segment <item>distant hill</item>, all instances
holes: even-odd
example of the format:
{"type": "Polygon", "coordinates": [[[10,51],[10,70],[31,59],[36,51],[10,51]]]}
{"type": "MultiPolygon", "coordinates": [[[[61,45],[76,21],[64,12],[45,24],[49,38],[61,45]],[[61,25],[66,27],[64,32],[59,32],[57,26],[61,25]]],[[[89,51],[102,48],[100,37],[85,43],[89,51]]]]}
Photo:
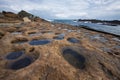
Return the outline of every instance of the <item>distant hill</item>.
{"type": "Polygon", "coordinates": [[[93,23],[106,23],[116,25],[120,25],[120,21],[118,20],[103,20],[91,19],[80,19],[77,21],[83,21],[83,22],[87,21],[93,23]]]}

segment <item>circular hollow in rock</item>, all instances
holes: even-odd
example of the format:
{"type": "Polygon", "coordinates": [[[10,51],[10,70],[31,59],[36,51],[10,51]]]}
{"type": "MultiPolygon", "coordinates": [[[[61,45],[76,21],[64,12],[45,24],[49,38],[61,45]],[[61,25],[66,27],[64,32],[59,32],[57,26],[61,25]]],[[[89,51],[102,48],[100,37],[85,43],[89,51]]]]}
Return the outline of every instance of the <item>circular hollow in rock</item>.
{"type": "Polygon", "coordinates": [[[64,39],[65,34],[63,33],[61,34],[60,34],[57,36],[53,37],[53,39],[61,40],[64,39]]]}
{"type": "Polygon", "coordinates": [[[75,38],[68,38],[67,40],[72,43],[80,43],[78,42],[80,41],[75,38]]]}
{"type": "Polygon", "coordinates": [[[4,35],[5,34],[0,33],[0,40],[4,35]]]}
{"type": "Polygon", "coordinates": [[[47,44],[51,42],[51,40],[43,39],[41,40],[33,40],[30,42],[28,43],[31,45],[43,45],[47,44]]]}
{"type": "Polygon", "coordinates": [[[13,32],[10,34],[19,35],[17,34],[22,34],[22,32],[20,31],[15,32],[17,31],[13,32]]]}
{"type": "Polygon", "coordinates": [[[29,41],[25,38],[21,38],[19,39],[14,40],[10,43],[17,44],[22,44],[26,42],[27,42],[29,41]]]}
{"type": "Polygon", "coordinates": [[[13,52],[9,53],[6,57],[6,59],[11,60],[17,59],[18,58],[24,54],[24,51],[16,51],[18,52],[13,52]]]}
{"type": "Polygon", "coordinates": [[[60,40],[64,39],[64,37],[55,36],[54,38],[53,36],[53,39],[60,40]]]}
{"type": "Polygon", "coordinates": [[[63,54],[62,54],[64,58],[68,63],[76,68],[81,69],[85,68],[85,57],[81,55],[77,52],[69,48],[63,50],[63,54]]]}
{"type": "Polygon", "coordinates": [[[10,69],[16,70],[26,67],[32,63],[32,59],[29,57],[25,57],[21,59],[16,61],[17,62],[12,63],[12,66],[11,64],[10,69]]]}
{"type": "Polygon", "coordinates": [[[37,32],[29,32],[28,34],[30,35],[31,34],[35,34],[37,32]]]}

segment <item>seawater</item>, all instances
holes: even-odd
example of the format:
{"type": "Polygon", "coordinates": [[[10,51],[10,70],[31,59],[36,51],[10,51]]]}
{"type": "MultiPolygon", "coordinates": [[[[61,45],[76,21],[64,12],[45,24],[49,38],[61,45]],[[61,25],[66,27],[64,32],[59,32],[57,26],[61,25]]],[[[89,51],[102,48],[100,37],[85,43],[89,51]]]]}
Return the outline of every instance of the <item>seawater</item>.
{"type": "Polygon", "coordinates": [[[116,26],[102,25],[103,24],[91,23],[79,22],[72,20],[54,20],[53,23],[58,23],[69,24],[75,26],[81,27],[81,25],[86,26],[84,27],[88,28],[99,31],[106,32],[112,34],[119,35],[120,37],[120,25],[116,26]]]}

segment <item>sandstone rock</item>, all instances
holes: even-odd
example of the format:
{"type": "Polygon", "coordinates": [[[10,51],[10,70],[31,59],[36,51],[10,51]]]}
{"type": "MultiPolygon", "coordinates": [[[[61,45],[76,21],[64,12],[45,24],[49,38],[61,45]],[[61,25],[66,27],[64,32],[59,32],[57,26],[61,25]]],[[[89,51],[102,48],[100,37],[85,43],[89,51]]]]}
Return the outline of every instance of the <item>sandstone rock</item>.
{"type": "Polygon", "coordinates": [[[25,17],[23,18],[24,22],[31,22],[31,20],[27,17],[25,17]]]}
{"type": "MultiPolygon", "coordinates": [[[[120,44],[119,40],[120,38],[112,35],[86,29],[82,28],[74,27],[69,25],[53,23],[47,23],[43,21],[39,21],[41,22],[32,22],[26,23],[19,28],[15,27],[19,25],[10,26],[9,28],[3,27],[0,26],[0,80],[120,80],[120,44]],[[57,40],[54,39],[55,36],[59,36],[61,34],[65,34],[63,39],[57,40]],[[50,39],[50,43],[42,45],[41,45],[44,39],[50,39]],[[21,51],[25,54],[17,55],[18,54],[13,55],[13,53],[17,52],[21,51]],[[67,40],[71,38],[75,38],[71,41],[75,41],[75,43],[71,43],[71,42],[67,40]],[[13,59],[14,57],[15,59],[18,55],[17,59],[12,60],[8,60],[7,57],[8,56],[13,59]],[[14,32],[21,32],[21,34],[11,34],[14,32]],[[105,39],[97,38],[95,38],[95,36],[99,36],[105,39]],[[33,41],[33,44],[40,44],[38,45],[31,45],[30,42],[33,41]],[[116,41],[112,38],[117,38],[118,40],[116,41]],[[80,29],[80,33],[76,31],[80,29]],[[107,40],[104,43],[104,39],[107,40]],[[43,40],[40,43],[39,40],[43,40]],[[33,35],[35,36],[31,36],[31,34],[33,35]],[[77,39],[78,41],[74,40],[77,39]]],[[[29,21],[27,17],[27,20],[26,19],[24,20],[29,21]]]]}
{"type": "Polygon", "coordinates": [[[45,21],[45,20],[38,17],[35,17],[34,20],[36,22],[41,22],[45,21]]]}
{"type": "Polygon", "coordinates": [[[18,15],[14,13],[10,12],[3,11],[2,14],[6,17],[14,18],[18,18],[18,15]]]}
{"type": "Polygon", "coordinates": [[[20,18],[28,17],[28,18],[32,20],[34,17],[35,16],[23,10],[19,12],[18,15],[20,18]]]}

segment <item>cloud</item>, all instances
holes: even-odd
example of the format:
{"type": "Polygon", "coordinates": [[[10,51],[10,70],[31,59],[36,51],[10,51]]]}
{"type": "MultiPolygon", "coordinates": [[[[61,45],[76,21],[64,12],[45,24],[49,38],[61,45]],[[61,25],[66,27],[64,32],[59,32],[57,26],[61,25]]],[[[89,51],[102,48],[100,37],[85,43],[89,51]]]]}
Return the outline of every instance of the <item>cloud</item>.
{"type": "Polygon", "coordinates": [[[0,11],[5,10],[10,10],[15,12],[19,12],[21,10],[25,10],[34,14],[43,18],[52,19],[52,18],[56,18],[63,19],[61,18],[67,19],[67,18],[71,19],[76,18],[89,18],[106,19],[116,19],[120,18],[119,14],[120,12],[120,0],[59,0],[61,1],[55,0],[0,0],[0,11]]]}

